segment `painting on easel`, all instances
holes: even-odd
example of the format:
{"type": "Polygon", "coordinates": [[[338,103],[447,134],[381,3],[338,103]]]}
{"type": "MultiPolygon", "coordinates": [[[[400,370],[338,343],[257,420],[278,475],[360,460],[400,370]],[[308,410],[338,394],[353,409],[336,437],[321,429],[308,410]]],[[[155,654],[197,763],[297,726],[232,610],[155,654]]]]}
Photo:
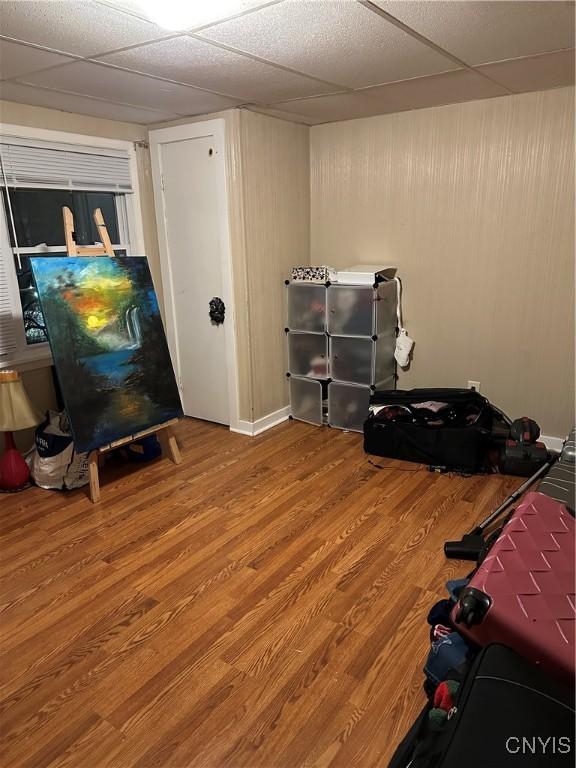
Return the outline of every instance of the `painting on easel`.
{"type": "Polygon", "coordinates": [[[104,257],[33,257],[31,264],[64,403],[68,414],[77,451],[88,451],[182,415],[181,403],[147,260],[143,257],[112,258],[104,257]]]}

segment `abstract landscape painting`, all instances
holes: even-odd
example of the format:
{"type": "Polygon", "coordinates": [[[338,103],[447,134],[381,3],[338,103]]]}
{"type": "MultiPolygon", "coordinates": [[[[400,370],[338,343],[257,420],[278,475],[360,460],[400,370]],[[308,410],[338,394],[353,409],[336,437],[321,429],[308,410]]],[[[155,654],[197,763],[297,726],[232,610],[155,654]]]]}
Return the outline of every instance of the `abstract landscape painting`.
{"type": "Polygon", "coordinates": [[[76,450],[88,451],[182,415],[181,403],[147,260],[143,257],[33,257],[31,263],[62,395],[72,429],[76,450]]]}

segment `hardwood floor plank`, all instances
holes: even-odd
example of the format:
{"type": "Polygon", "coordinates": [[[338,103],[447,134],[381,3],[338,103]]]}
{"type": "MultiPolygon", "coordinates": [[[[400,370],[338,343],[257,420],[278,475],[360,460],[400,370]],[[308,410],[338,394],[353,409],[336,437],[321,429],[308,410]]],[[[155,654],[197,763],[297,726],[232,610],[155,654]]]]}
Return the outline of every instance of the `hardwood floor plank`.
{"type": "Polygon", "coordinates": [[[129,731],[134,723],[138,721],[146,709],[156,705],[157,700],[163,702],[168,692],[187,678],[191,677],[193,673],[201,664],[214,642],[230,627],[231,621],[226,617],[222,617],[211,624],[195,638],[188,642],[184,650],[176,656],[167,664],[156,669],[153,677],[144,681],[140,688],[115,709],[107,715],[107,719],[115,726],[125,731],[129,731]]]}
{"type": "Polygon", "coordinates": [[[86,713],[78,723],[70,724],[63,731],[56,736],[52,738],[46,743],[35,753],[22,764],[26,768],[46,768],[57,756],[61,755],[63,751],[67,750],[74,742],[92,729],[98,722],[98,717],[93,713],[86,713]]]}
{"type": "Polygon", "coordinates": [[[0,657],[0,748],[6,768],[297,768],[310,767],[381,768],[423,704],[422,667],[429,643],[426,615],[450,578],[467,574],[470,564],[444,560],[443,540],[459,537],[519,485],[517,478],[440,476],[413,465],[365,456],[359,435],[290,421],[251,439],[222,427],[186,418],[177,429],[184,462],[177,467],[164,459],[137,467],[112,457],[102,471],[102,501],[92,506],[83,489],[61,494],[36,488],[0,497],[0,657]]]}
{"type": "MultiPolygon", "coordinates": [[[[157,603],[151,598],[133,596],[87,632],[82,634],[77,641],[52,661],[40,667],[40,671],[14,690],[4,693],[0,706],[0,715],[2,726],[10,732],[5,740],[6,744],[19,739],[35,730],[40,722],[44,722],[56,712],[75,691],[74,686],[69,690],[72,683],[93,667],[95,659],[101,659],[108,643],[128,627],[137,621],[157,603]]],[[[108,658],[114,660],[112,653],[108,658]]]]}
{"type": "Polygon", "coordinates": [[[120,733],[104,720],[98,719],[92,727],[83,729],[78,738],[65,749],[61,749],[56,757],[47,764],[47,768],[77,768],[81,766],[108,766],[113,757],[122,747],[124,739],[120,733]]]}
{"type": "Polygon", "coordinates": [[[196,732],[205,718],[213,711],[224,704],[244,682],[245,674],[230,668],[222,677],[216,678],[213,684],[205,691],[200,687],[192,708],[180,717],[176,714],[171,720],[171,724],[163,730],[160,736],[155,738],[141,757],[132,764],[139,768],[150,768],[154,765],[158,768],[173,763],[173,755],[181,743],[186,740],[188,736],[196,732]]]}
{"type": "MultiPolygon", "coordinates": [[[[406,686],[412,687],[413,678],[423,681],[421,670],[430,644],[426,624],[426,614],[436,598],[432,593],[422,592],[411,595],[403,616],[400,611],[387,621],[388,625],[376,629],[349,667],[348,672],[361,681],[349,697],[349,702],[356,708],[352,717],[335,739],[340,746],[329,762],[330,766],[353,766],[357,767],[386,765],[397,743],[390,736],[390,711],[405,694],[406,686]],[[409,664],[399,661],[410,658],[409,664]]],[[[412,693],[415,697],[414,708],[418,711],[426,703],[421,687],[412,693]]],[[[403,732],[411,721],[403,716],[400,728],[403,732]]]]}
{"type": "Polygon", "coordinates": [[[102,562],[97,553],[91,553],[80,559],[73,561],[63,567],[60,563],[57,568],[51,570],[42,580],[30,579],[25,583],[3,591],[2,598],[3,602],[0,606],[0,620],[3,634],[12,630],[11,624],[20,624],[27,616],[38,611],[48,611],[54,608],[58,603],[72,598],[76,589],[83,590],[86,584],[97,580],[109,570],[108,564],[102,562]]]}

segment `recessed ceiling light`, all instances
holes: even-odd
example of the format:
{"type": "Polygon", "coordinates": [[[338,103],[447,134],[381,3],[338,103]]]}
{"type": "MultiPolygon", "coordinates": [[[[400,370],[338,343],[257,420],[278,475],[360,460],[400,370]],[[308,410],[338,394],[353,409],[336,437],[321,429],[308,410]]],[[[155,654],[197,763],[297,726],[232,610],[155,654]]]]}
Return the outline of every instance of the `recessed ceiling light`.
{"type": "Polygon", "coordinates": [[[132,0],[130,4],[132,7],[137,6],[145,17],[162,28],[173,31],[179,31],[192,28],[215,20],[228,17],[243,10],[245,3],[241,0],[132,0]]]}

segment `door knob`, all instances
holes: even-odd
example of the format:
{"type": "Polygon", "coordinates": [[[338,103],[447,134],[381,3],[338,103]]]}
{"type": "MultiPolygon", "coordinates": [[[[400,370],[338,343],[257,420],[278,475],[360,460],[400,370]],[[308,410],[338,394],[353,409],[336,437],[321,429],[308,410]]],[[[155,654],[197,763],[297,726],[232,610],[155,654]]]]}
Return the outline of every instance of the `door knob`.
{"type": "Polygon", "coordinates": [[[210,319],[213,324],[218,325],[223,323],[225,318],[225,307],[224,303],[221,298],[215,297],[210,300],[209,305],[209,315],[210,319]]]}

